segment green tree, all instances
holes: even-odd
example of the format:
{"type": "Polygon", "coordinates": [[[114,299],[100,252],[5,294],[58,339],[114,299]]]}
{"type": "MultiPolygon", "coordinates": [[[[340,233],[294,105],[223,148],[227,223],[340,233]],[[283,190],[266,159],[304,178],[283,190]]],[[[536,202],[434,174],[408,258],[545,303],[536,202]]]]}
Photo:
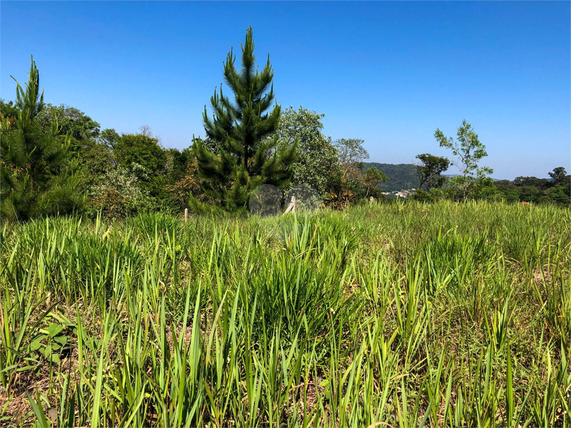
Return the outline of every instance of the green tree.
{"type": "Polygon", "coordinates": [[[133,164],[128,168],[121,165],[111,169],[105,173],[102,180],[90,187],[89,196],[92,212],[101,212],[105,217],[112,218],[124,218],[146,212],[156,208],[156,203],[142,184],[140,177],[147,178],[147,171],[137,164],[133,164]]]}
{"type": "Polygon", "coordinates": [[[519,187],[524,186],[531,186],[535,187],[540,190],[545,190],[550,187],[551,182],[547,179],[530,176],[519,176],[514,179],[514,185],[519,187]]]}
{"type": "Polygon", "coordinates": [[[569,185],[565,186],[561,185],[557,185],[550,188],[545,192],[551,202],[561,205],[569,206],[571,202],[569,185]]]}
{"type": "Polygon", "coordinates": [[[344,166],[350,168],[362,168],[362,164],[364,160],[369,158],[369,154],[363,146],[364,140],[360,139],[343,139],[336,140],[333,144],[337,151],[340,163],[344,166]]]}
{"type": "Polygon", "coordinates": [[[170,209],[175,210],[179,213],[187,207],[189,202],[189,195],[192,193],[198,195],[200,192],[200,184],[196,169],[196,158],[194,152],[189,148],[180,151],[176,149],[173,148],[165,150],[166,159],[165,170],[165,176],[167,196],[166,203],[170,209]]]}
{"type": "Polygon", "coordinates": [[[11,219],[26,220],[37,215],[64,214],[81,209],[85,199],[78,189],[77,162],[69,162],[70,136],[61,136],[57,121],[45,130],[37,117],[44,107],[43,90],[40,95],[39,72],[32,57],[30,70],[25,91],[15,79],[17,85],[15,106],[18,112],[15,122],[11,123],[7,117],[2,120],[1,131],[2,144],[0,148],[0,164],[2,187],[0,192],[2,217],[11,219]]]}
{"type": "Polygon", "coordinates": [[[117,143],[121,137],[120,136],[114,129],[105,129],[101,131],[101,132],[98,139],[98,142],[110,148],[110,149],[114,149],[117,143]]]}
{"type": "Polygon", "coordinates": [[[417,155],[416,158],[420,160],[421,164],[418,170],[419,174],[419,188],[423,190],[428,191],[433,188],[441,188],[446,181],[446,177],[442,176],[442,173],[448,169],[450,162],[447,158],[433,155],[426,153],[417,155]]]}
{"type": "MultiPolygon", "coordinates": [[[[363,161],[369,157],[368,153],[363,146],[364,140],[354,139],[342,139],[336,140],[333,144],[336,150],[342,172],[340,181],[334,193],[336,197],[331,201],[334,206],[341,208],[348,204],[369,196],[373,190],[370,184],[376,181],[377,185],[388,179],[385,174],[379,171],[378,175],[375,171],[370,171],[367,179],[367,173],[371,168],[365,170],[363,161]]],[[[380,193],[375,192],[374,196],[379,197],[380,193]]]]}
{"type": "Polygon", "coordinates": [[[512,181],[508,180],[499,180],[494,183],[500,195],[506,202],[513,203],[519,202],[520,198],[520,193],[518,188],[514,185],[512,181]]]}
{"type": "Polygon", "coordinates": [[[42,126],[46,129],[50,128],[54,122],[58,122],[60,135],[65,135],[70,136],[77,147],[77,150],[81,149],[81,144],[83,141],[95,139],[100,135],[100,125],[90,117],[76,108],[64,105],[54,106],[47,103],[38,116],[38,120],[42,126]]]}
{"type": "MultiPolygon", "coordinates": [[[[278,127],[281,110],[279,104],[269,111],[274,99],[272,80],[273,72],[269,59],[261,72],[256,69],[252,31],[251,26],[246,33],[245,42],[242,46],[241,72],[235,68],[235,59],[231,49],[224,65],[224,78],[234,95],[234,104],[225,96],[221,87],[219,95],[216,91],[211,99],[213,118],[209,118],[205,107],[203,118],[208,144],[200,139],[194,139],[193,146],[197,158],[200,175],[204,178],[204,190],[222,207],[229,210],[236,210],[246,206],[251,192],[261,184],[271,184],[283,187],[291,178],[290,164],[294,161],[297,148],[293,146],[284,150],[279,150],[277,138],[267,139],[278,127]]],[[[205,208],[195,198],[191,197],[191,203],[195,209],[205,208]]]]}
{"type": "Polygon", "coordinates": [[[85,186],[88,187],[101,181],[108,171],[116,167],[117,163],[112,150],[107,146],[96,140],[88,140],[84,142],[81,154],[82,170],[84,177],[83,181],[85,186]]]}
{"type": "MultiPolygon", "coordinates": [[[[209,203],[213,202],[203,193],[203,187],[204,179],[199,176],[197,160],[194,152],[190,149],[186,149],[177,154],[173,154],[172,169],[169,169],[167,190],[169,194],[169,200],[172,208],[181,212],[189,203],[190,194],[201,203],[209,203]]],[[[170,162],[171,161],[167,161],[167,166],[170,162]]]]}
{"type": "Polygon", "coordinates": [[[77,165],[78,189],[85,194],[89,194],[90,187],[101,181],[112,165],[112,152],[98,142],[100,131],[100,125],[95,121],[77,108],[63,105],[57,106],[47,104],[38,115],[37,120],[44,131],[49,131],[56,123],[58,127],[58,134],[67,138],[69,142],[67,161],[72,165],[77,165]]]}
{"type": "Polygon", "coordinates": [[[457,159],[451,163],[459,168],[461,175],[455,176],[451,179],[455,189],[457,189],[465,202],[468,198],[470,191],[478,181],[485,181],[486,176],[494,172],[492,169],[487,167],[480,167],[478,164],[481,159],[487,156],[485,145],[480,142],[478,136],[473,130],[470,124],[465,119],[457,131],[457,142],[451,137],[445,137],[443,133],[437,128],[434,135],[441,147],[449,148],[457,159]]]}
{"type": "Polygon", "coordinates": [[[128,169],[132,173],[136,175],[143,190],[156,200],[159,204],[164,202],[168,196],[166,192],[167,181],[165,171],[167,160],[167,156],[165,150],[160,146],[158,138],[153,137],[144,126],[142,132],[138,134],[122,134],[114,146],[113,153],[118,165],[128,169]]]}
{"type": "Polygon", "coordinates": [[[159,173],[164,169],[166,161],[166,154],[164,150],[159,144],[158,139],[148,135],[140,134],[123,134],[116,143],[114,149],[114,153],[117,160],[118,164],[127,167],[134,163],[141,165],[146,169],[155,173],[159,173]]]}
{"type": "Polygon", "coordinates": [[[537,202],[540,197],[541,197],[542,193],[540,189],[535,186],[531,185],[524,185],[519,187],[520,200],[527,202],[537,202]]]}
{"type": "Polygon", "coordinates": [[[553,169],[553,171],[548,173],[555,185],[562,185],[566,184],[566,181],[568,181],[566,171],[564,167],[557,167],[553,169]]]}
{"type": "Polygon", "coordinates": [[[292,147],[297,144],[297,159],[292,165],[292,173],[291,186],[298,186],[305,185],[311,187],[321,198],[340,180],[341,169],[336,150],[332,145],[331,138],[323,135],[323,125],[321,121],[325,115],[314,112],[300,106],[297,111],[291,106],[282,113],[278,128],[275,133],[279,140],[279,148],[286,149],[292,147]]]}
{"type": "Polygon", "coordinates": [[[19,112],[18,108],[14,105],[13,101],[6,102],[2,99],[0,99],[0,120],[7,120],[6,125],[14,125],[17,117],[18,117],[19,112]]]}
{"type": "Polygon", "coordinates": [[[382,182],[388,181],[388,177],[382,172],[375,167],[371,167],[366,170],[364,174],[363,183],[365,190],[365,197],[369,197],[371,196],[378,199],[382,197],[382,192],[379,188],[382,182]]]}

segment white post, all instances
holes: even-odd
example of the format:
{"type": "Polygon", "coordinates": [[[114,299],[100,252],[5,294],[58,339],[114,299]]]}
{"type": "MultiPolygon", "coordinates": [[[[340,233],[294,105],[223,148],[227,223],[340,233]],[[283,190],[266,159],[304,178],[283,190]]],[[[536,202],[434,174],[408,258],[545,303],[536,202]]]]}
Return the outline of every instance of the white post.
{"type": "Polygon", "coordinates": [[[288,207],[284,213],[285,214],[286,214],[290,212],[295,212],[296,203],[296,199],[293,195],[290,203],[288,207]]]}
{"type": "Polygon", "coordinates": [[[187,222],[188,218],[188,208],[185,208],[184,215],[184,219],[185,223],[187,222]]]}

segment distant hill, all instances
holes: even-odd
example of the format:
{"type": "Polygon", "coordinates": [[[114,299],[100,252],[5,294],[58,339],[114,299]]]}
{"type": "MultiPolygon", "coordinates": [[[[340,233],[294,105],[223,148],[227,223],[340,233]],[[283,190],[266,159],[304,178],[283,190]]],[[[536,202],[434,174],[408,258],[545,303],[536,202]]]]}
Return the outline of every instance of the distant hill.
{"type": "Polygon", "coordinates": [[[364,170],[374,167],[384,173],[389,179],[389,181],[383,183],[378,187],[383,191],[388,192],[406,190],[419,187],[419,179],[417,170],[418,166],[411,164],[391,164],[368,162],[364,162],[364,170]]]}

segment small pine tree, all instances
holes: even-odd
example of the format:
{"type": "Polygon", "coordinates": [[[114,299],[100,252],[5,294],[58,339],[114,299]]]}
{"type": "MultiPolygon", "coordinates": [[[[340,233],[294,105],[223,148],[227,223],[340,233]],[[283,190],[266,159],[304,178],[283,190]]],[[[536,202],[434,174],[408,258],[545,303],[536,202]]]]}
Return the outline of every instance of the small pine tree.
{"type": "Polygon", "coordinates": [[[32,56],[28,82],[25,90],[17,82],[17,99],[15,105],[18,110],[16,121],[9,121],[6,117],[2,121],[0,131],[2,139],[0,150],[0,169],[2,185],[0,195],[1,200],[0,209],[2,217],[15,220],[27,220],[38,215],[64,214],[75,211],[83,206],[85,198],[77,192],[78,176],[76,172],[78,167],[76,162],[70,162],[68,158],[70,139],[59,135],[58,125],[55,121],[47,131],[40,124],[37,117],[44,107],[43,94],[39,94],[39,73],[32,56]]]}
{"type": "MultiPolygon", "coordinates": [[[[197,160],[199,174],[204,180],[204,190],[219,206],[232,211],[245,207],[252,191],[262,184],[271,184],[279,187],[287,184],[291,177],[291,164],[295,159],[297,146],[279,149],[277,138],[270,139],[266,138],[278,128],[281,111],[280,106],[276,105],[268,112],[274,99],[272,79],[273,72],[269,59],[260,73],[255,67],[254,45],[251,26],[246,33],[245,42],[242,46],[242,71],[237,71],[235,65],[236,58],[231,50],[224,65],[224,79],[234,94],[234,104],[224,95],[222,89],[210,98],[214,116],[210,119],[205,108],[203,117],[207,140],[195,139],[193,145],[197,160]]],[[[204,205],[191,196],[191,206],[196,210],[203,209],[204,205]]]]}

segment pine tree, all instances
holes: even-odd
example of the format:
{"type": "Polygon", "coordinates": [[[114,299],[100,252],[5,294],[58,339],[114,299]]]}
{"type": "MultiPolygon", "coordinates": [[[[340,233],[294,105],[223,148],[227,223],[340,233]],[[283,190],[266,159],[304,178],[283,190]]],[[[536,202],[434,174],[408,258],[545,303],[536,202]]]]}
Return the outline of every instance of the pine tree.
{"type": "MultiPolygon", "coordinates": [[[[255,67],[254,45],[251,26],[249,27],[242,48],[241,71],[237,70],[235,66],[236,58],[231,49],[224,65],[224,78],[234,95],[234,104],[224,95],[221,87],[211,98],[213,117],[209,118],[205,107],[203,117],[207,140],[195,139],[193,145],[197,159],[200,176],[204,178],[204,191],[216,201],[219,206],[232,211],[246,206],[249,196],[254,189],[263,184],[271,184],[279,187],[287,184],[291,177],[290,164],[295,160],[296,146],[283,149],[278,148],[278,138],[265,139],[278,128],[281,111],[280,106],[276,105],[269,111],[274,100],[273,85],[273,71],[269,58],[261,73],[255,67]]],[[[191,205],[196,209],[200,209],[201,205],[196,199],[191,197],[191,205]]]]}
{"type": "Polygon", "coordinates": [[[47,130],[36,119],[44,107],[43,94],[39,94],[39,72],[32,56],[28,82],[25,91],[17,81],[16,106],[18,112],[15,122],[3,118],[0,130],[2,141],[0,157],[1,189],[0,196],[1,202],[0,206],[2,217],[17,220],[26,220],[38,215],[62,214],[74,211],[83,205],[84,199],[77,191],[77,175],[73,172],[78,166],[69,161],[68,153],[70,140],[67,136],[60,136],[57,121],[47,130]]]}

